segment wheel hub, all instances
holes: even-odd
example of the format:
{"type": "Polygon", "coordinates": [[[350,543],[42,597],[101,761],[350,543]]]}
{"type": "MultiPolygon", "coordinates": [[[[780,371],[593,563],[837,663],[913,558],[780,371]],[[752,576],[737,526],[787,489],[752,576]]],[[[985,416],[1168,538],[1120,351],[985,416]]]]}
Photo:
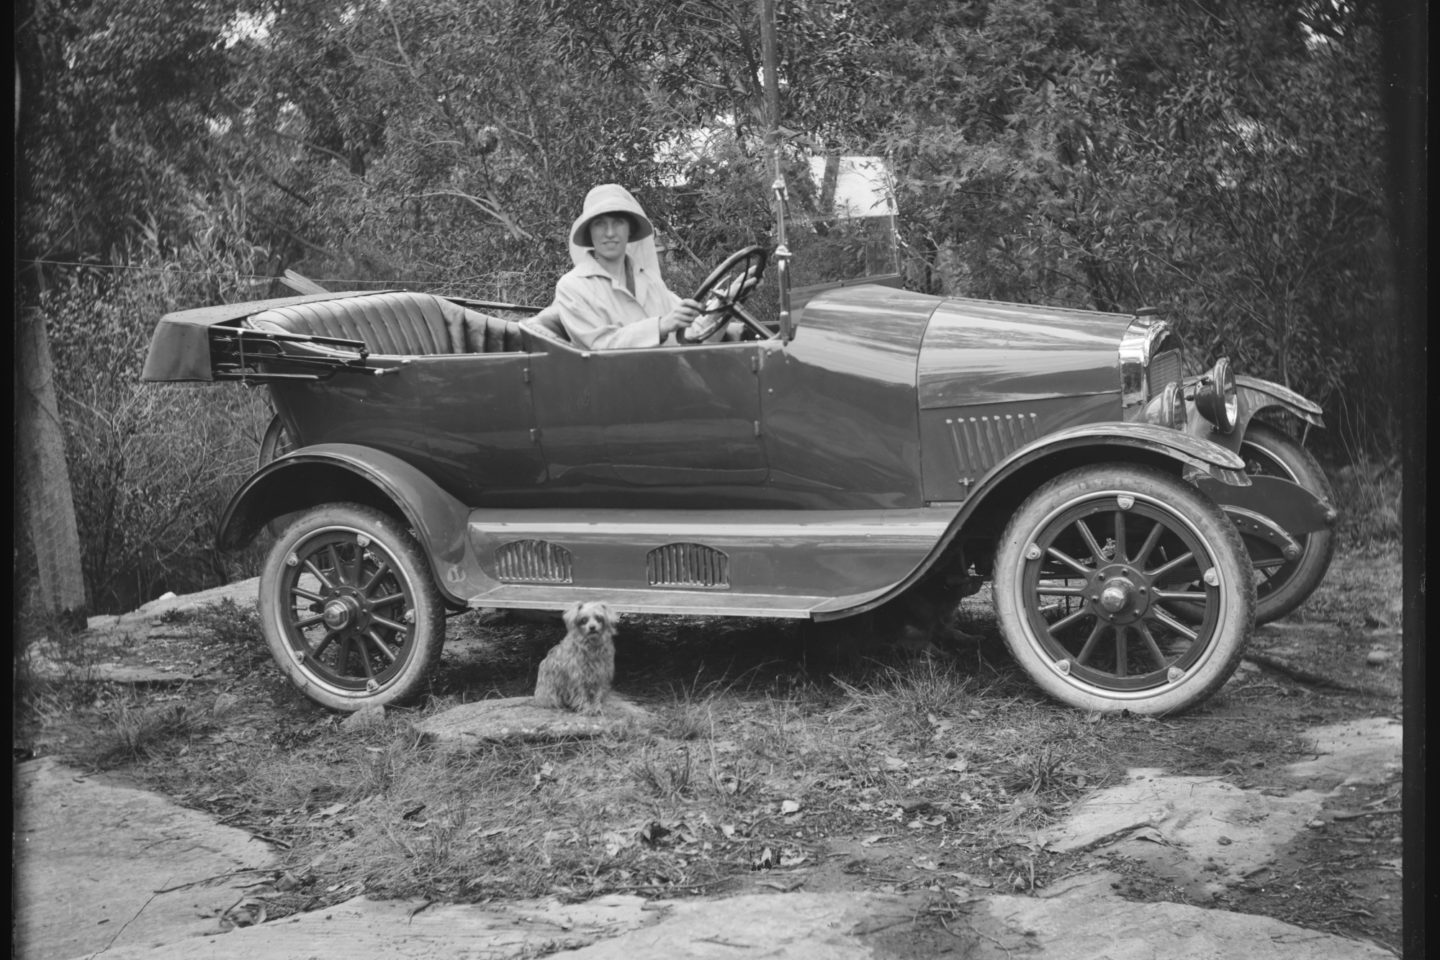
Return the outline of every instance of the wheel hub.
{"type": "Polygon", "coordinates": [[[1120,612],[1130,605],[1133,593],[1127,581],[1117,580],[1108,584],[1102,589],[1099,602],[1102,609],[1112,614],[1120,612]]]}
{"type": "Polygon", "coordinates": [[[340,631],[357,626],[365,611],[358,598],[347,593],[334,596],[327,599],[321,612],[323,620],[329,630],[340,631]]]}
{"type": "Polygon", "coordinates": [[[1125,564],[1112,564],[1098,570],[1092,579],[1090,601],[1097,615],[1112,623],[1119,624],[1132,623],[1144,617],[1150,607],[1150,584],[1141,572],[1125,564]]]}

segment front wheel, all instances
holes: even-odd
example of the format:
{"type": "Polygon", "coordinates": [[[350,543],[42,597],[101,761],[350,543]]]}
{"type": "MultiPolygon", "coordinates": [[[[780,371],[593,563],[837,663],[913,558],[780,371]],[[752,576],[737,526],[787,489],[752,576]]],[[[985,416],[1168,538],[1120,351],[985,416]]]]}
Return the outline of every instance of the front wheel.
{"type": "MultiPolygon", "coordinates": [[[[1255,563],[1257,579],[1257,623],[1269,623],[1292,612],[1304,603],[1324,579],[1333,556],[1335,545],[1335,531],[1327,529],[1296,537],[1302,552],[1295,560],[1271,559],[1255,563]]],[[[1246,430],[1239,452],[1250,474],[1280,477],[1300,485],[1329,504],[1335,499],[1323,470],[1308,451],[1282,431],[1261,422],[1252,420],[1246,430]]]]}
{"type": "Polygon", "coordinates": [[[259,610],[264,636],[278,665],[297,688],[321,705],[347,711],[410,700],[420,692],[439,655],[444,636],[444,610],[420,546],[398,521],[376,509],[356,504],[331,504],[304,510],[287,523],[268,553],[260,579],[259,610]]]}
{"type": "Polygon", "coordinates": [[[1010,652],[1036,683],[1059,700],[1083,710],[1160,715],[1188,709],[1216,692],[1236,669],[1254,620],[1255,590],[1251,565],[1240,536],[1220,508],[1193,488],[1153,468],[1125,463],[1076,468],[1042,485],[1022,505],[1004,530],[995,558],[993,588],[996,611],[1010,652]]]}

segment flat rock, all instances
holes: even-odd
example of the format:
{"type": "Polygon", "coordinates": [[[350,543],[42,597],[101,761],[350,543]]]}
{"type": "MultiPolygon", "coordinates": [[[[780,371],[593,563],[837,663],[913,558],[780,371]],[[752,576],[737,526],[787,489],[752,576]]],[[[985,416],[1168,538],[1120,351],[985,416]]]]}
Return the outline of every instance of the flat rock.
{"type": "Polygon", "coordinates": [[[1131,901],[1098,892],[1100,884],[1075,888],[1058,897],[1045,898],[999,895],[979,900],[967,922],[979,935],[975,950],[964,955],[975,960],[1024,957],[1039,960],[1211,960],[1228,957],[1243,957],[1247,960],[1393,960],[1393,954],[1382,947],[1297,927],[1265,916],[1225,912],[1176,903],[1131,901]]]}
{"type": "Polygon", "coordinates": [[[94,654],[78,661],[65,659],[61,656],[51,656],[43,647],[35,650],[26,650],[25,665],[31,675],[47,679],[71,682],[104,682],[142,686],[163,686],[199,682],[213,682],[222,678],[214,672],[162,663],[136,663],[105,659],[94,659],[94,654]]]}
{"type": "Polygon", "coordinates": [[[244,896],[244,888],[273,871],[274,858],[268,848],[243,831],[218,825],[202,814],[184,809],[157,795],[113,781],[84,775],[47,757],[14,766],[14,871],[15,955],[26,960],[63,960],[120,946],[149,947],[221,930],[220,915],[244,896]]]}
{"type": "Polygon", "coordinates": [[[1067,819],[1040,834],[1048,850],[1068,852],[1103,846],[1109,852],[1140,855],[1143,860],[1158,847],[1182,848],[1188,861],[1213,864],[1212,872],[1233,880],[1270,861],[1321,810],[1325,795],[1306,790],[1286,797],[1267,796],[1212,777],[1166,776],[1152,769],[1136,769],[1123,784],[1098,791],[1077,804],[1067,819]]]}
{"type": "Polygon", "coordinates": [[[243,607],[253,607],[258,601],[258,577],[240,581],[181,596],[168,596],[149,601],[133,611],[119,615],[99,615],[88,618],[87,629],[99,632],[124,631],[155,623],[166,614],[181,612],[192,612],[228,599],[243,607]]]}
{"type": "Polygon", "coordinates": [[[381,901],[362,897],[321,910],[156,948],[133,948],[106,951],[103,960],[250,960],[314,960],[321,957],[349,960],[522,960],[580,948],[607,937],[614,937],[661,919],[641,896],[612,895],[577,904],[564,904],[553,900],[520,902],[501,905],[429,905],[424,901],[381,901]]]}
{"type": "Polygon", "coordinates": [[[870,960],[877,957],[900,956],[873,942],[872,937],[915,920],[924,903],[916,897],[849,892],[821,894],[748,895],[719,900],[675,901],[656,905],[663,911],[663,919],[654,925],[563,955],[574,960],[704,960],[761,957],[779,960],[870,960]]]}
{"type": "Polygon", "coordinates": [[[648,726],[654,719],[653,714],[638,705],[612,694],[605,702],[602,713],[592,716],[538,706],[532,697],[517,697],[479,701],[460,705],[432,716],[417,724],[415,728],[441,745],[461,748],[502,741],[542,741],[613,734],[623,735],[648,726]]]}
{"type": "Polygon", "coordinates": [[[1290,764],[1286,769],[1291,776],[1309,779],[1322,778],[1342,785],[1354,783],[1383,783],[1401,767],[1403,724],[1390,718],[1364,718],[1309,730],[1306,735],[1314,744],[1317,755],[1314,759],[1290,764]]]}

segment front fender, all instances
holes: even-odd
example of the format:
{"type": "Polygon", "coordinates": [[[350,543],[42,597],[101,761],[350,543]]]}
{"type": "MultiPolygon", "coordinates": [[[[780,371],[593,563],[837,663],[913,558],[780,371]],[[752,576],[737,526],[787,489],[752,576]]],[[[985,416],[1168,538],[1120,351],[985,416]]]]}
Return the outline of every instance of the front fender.
{"type": "Polygon", "coordinates": [[[1332,528],[1338,514],[1335,508],[1308,489],[1287,479],[1257,474],[1248,487],[1235,487],[1219,483],[1208,477],[1195,479],[1195,485],[1230,513],[1242,516],[1249,513],[1265,517],[1292,537],[1298,537],[1332,528]]]}
{"type": "MultiPolygon", "coordinates": [[[[1188,404],[1187,433],[1235,451],[1241,446],[1249,422],[1257,413],[1268,408],[1279,407],[1308,424],[1324,428],[1323,412],[1319,406],[1296,392],[1277,383],[1250,376],[1236,375],[1236,382],[1238,407],[1235,427],[1228,433],[1222,434],[1202,416],[1194,404],[1188,404]]],[[[1187,393],[1200,377],[1191,377],[1186,380],[1187,393]]]]}
{"type": "Polygon", "coordinates": [[[1076,426],[1053,432],[1014,451],[984,475],[950,527],[956,533],[984,506],[1002,511],[1006,516],[1035,488],[1046,479],[1072,467],[1119,459],[1161,466],[1179,466],[1181,475],[1192,482],[1201,477],[1219,486],[1243,488],[1251,484],[1244,460],[1232,451],[1207,440],[1173,429],[1140,422],[1108,422],[1076,426]]]}
{"type": "Polygon", "coordinates": [[[223,514],[216,539],[221,549],[232,549],[248,543],[265,523],[285,514],[326,503],[357,501],[400,516],[413,530],[430,561],[435,583],[449,602],[463,604],[465,598],[452,594],[439,570],[466,569],[468,544],[466,534],[469,508],[435,484],[427,475],[398,457],[363,445],[337,443],[308,446],[271,462],[250,477],[232,497],[223,514]]]}
{"type": "Polygon", "coordinates": [[[1056,431],[1019,448],[998,463],[980,480],[976,490],[977,496],[993,483],[1022,467],[1059,451],[1100,446],[1136,450],[1182,462],[1223,482],[1240,486],[1249,484],[1244,460],[1233,452],[1211,441],[1174,429],[1141,422],[1113,421],[1079,425],[1056,431]]]}
{"type": "Polygon", "coordinates": [[[1244,405],[1252,414],[1267,407],[1280,406],[1298,418],[1316,427],[1324,428],[1323,411],[1319,406],[1296,392],[1280,384],[1247,375],[1236,375],[1236,387],[1244,405]]]}
{"type": "Polygon", "coordinates": [[[982,476],[946,530],[911,573],[891,587],[867,595],[848,605],[819,609],[814,619],[827,620],[866,612],[902,594],[932,571],[954,542],[964,535],[982,538],[995,535],[1021,502],[1043,482],[1071,468],[1096,463],[1125,461],[1169,468],[1189,480],[1201,478],[1227,489],[1248,487],[1252,479],[1244,471],[1244,461],[1235,453],[1208,441],[1172,429],[1144,423],[1110,422],[1074,426],[1053,432],[1014,451],[982,476]]]}

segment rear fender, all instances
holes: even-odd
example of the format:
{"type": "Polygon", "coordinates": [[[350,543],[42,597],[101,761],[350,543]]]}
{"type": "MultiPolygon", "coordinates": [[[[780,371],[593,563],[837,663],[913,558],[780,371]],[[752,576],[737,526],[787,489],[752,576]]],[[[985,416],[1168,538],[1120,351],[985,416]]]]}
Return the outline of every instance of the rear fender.
{"type": "Polygon", "coordinates": [[[468,563],[466,529],[468,508],[429,479],[423,472],[391,454],[356,444],[320,444],[309,446],[271,462],[250,477],[232,497],[222,517],[217,538],[220,549],[233,549],[248,544],[265,524],[279,516],[326,503],[353,502],[369,505],[402,519],[413,530],[430,563],[434,581],[449,605],[464,606],[464,598],[455,595],[437,571],[463,569],[468,563]]]}
{"type": "Polygon", "coordinates": [[[1110,422],[1071,427],[1052,433],[1016,450],[982,476],[950,525],[923,560],[906,578],[852,606],[817,611],[815,619],[824,620],[864,613],[904,593],[930,573],[939,570],[950,546],[963,536],[984,539],[998,534],[1004,523],[1026,497],[1048,479],[1075,467],[1099,463],[1130,462],[1158,467],[1192,482],[1200,478],[1226,489],[1245,489],[1251,482],[1240,456],[1215,444],[1179,431],[1146,423],[1110,422]]]}

